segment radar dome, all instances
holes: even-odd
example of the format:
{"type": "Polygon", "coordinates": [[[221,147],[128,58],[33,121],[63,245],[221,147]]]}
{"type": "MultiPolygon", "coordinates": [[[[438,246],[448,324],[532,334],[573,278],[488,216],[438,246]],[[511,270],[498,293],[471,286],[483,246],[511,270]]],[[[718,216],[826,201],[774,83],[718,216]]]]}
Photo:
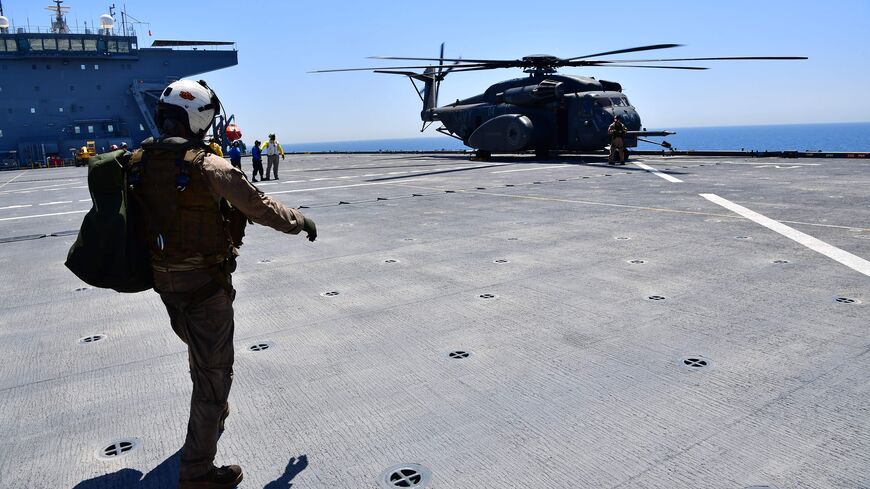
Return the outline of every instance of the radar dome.
{"type": "Polygon", "coordinates": [[[0,16],[0,28],[4,29],[8,29],[10,25],[10,24],[7,18],[3,16],[0,16]]]}
{"type": "Polygon", "coordinates": [[[101,29],[112,29],[114,26],[114,20],[112,16],[108,14],[103,14],[105,15],[100,16],[99,20],[101,29]]]}

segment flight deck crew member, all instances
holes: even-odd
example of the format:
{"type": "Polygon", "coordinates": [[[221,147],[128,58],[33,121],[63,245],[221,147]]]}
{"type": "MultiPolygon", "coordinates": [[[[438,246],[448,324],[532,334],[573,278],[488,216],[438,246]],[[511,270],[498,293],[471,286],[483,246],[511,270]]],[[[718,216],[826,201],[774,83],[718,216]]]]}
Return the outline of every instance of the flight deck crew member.
{"type": "Polygon", "coordinates": [[[278,162],[279,164],[278,155],[280,154],[282,161],[285,157],[284,152],[279,142],[277,142],[275,134],[269,134],[269,140],[261,146],[261,149],[265,151],[267,155],[266,177],[262,180],[270,180],[270,175],[272,171],[274,167],[274,179],[278,181],[278,162]]]}
{"type": "Polygon", "coordinates": [[[217,143],[214,137],[209,138],[209,147],[214,154],[220,157],[224,157],[224,155],[220,145],[217,143]]]}
{"type": "Polygon", "coordinates": [[[251,153],[252,153],[252,182],[257,182],[257,174],[259,173],[261,179],[263,179],[262,152],[260,147],[261,143],[258,139],[254,143],[251,153]]]}
{"type": "Polygon", "coordinates": [[[228,153],[231,165],[241,170],[241,149],[239,148],[240,144],[238,141],[234,141],[228,153]]]}
{"type": "Polygon", "coordinates": [[[150,250],[155,288],[168,311],[173,330],[188,347],[189,368],[193,386],[188,427],[180,461],[179,488],[233,488],[243,479],[241,468],[235,464],[217,468],[214,464],[218,440],[229,412],[228,397],[233,378],[234,291],[231,278],[240,241],[235,223],[243,223],[248,219],[291,235],[305,231],[309,240],[314,241],[318,235],[314,222],[300,213],[265,195],[247,181],[243,173],[224,159],[208,152],[203,137],[220,109],[220,103],[213,91],[203,82],[180,80],[164,89],[154,117],[162,136],[142,142],[142,148],[131,156],[129,167],[131,191],[143,214],[140,231],[150,250]]]}
{"type": "Polygon", "coordinates": [[[608,134],[610,138],[610,153],[608,159],[608,164],[614,164],[614,153],[618,155],[620,165],[625,165],[625,145],[624,138],[626,134],[626,127],[622,124],[620,115],[616,115],[612,124],[608,128],[608,134]]]}

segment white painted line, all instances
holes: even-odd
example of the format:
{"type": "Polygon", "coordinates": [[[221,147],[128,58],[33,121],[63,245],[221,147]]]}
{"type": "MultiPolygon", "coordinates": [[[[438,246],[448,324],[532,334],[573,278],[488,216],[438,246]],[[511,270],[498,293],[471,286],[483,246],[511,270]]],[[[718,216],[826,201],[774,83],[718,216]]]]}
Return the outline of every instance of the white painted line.
{"type": "Polygon", "coordinates": [[[58,202],[53,202],[37,204],[40,206],[46,206],[55,205],[72,203],[72,201],[56,201],[58,202]]]}
{"type": "Polygon", "coordinates": [[[3,183],[0,187],[1,188],[5,187],[7,185],[18,178],[25,174],[26,173],[22,172],[21,173],[3,183]]]}
{"type": "MultiPolygon", "coordinates": [[[[304,192],[309,191],[328,190],[333,189],[348,188],[366,186],[381,185],[396,184],[393,182],[375,182],[371,183],[365,183],[336,186],[323,187],[288,190],[268,193],[270,195],[304,192]]],[[[409,180],[402,183],[405,183],[414,181],[418,180],[409,180]]]]}
{"type": "Polygon", "coordinates": [[[330,179],[325,177],[323,178],[316,178],[308,180],[308,182],[321,181],[330,179]]]}
{"type": "Polygon", "coordinates": [[[295,183],[299,183],[308,182],[305,180],[300,180],[296,181],[283,181],[280,183],[288,184],[295,183]]]}
{"type": "MultiPolygon", "coordinates": [[[[749,165],[759,167],[774,166],[779,167],[778,165],[772,164],[765,164],[759,165],[759,163],[741,162],[734,162],[728,161],[726,162],[717,162],[722,164],[739,165],[749,165]]],[[[789,163],[788,166],[792,167],[803,166],[822,166],[818,163],[789,163]]],[[[677,161],[682,162],[682,160],[674,160],[677,161]]]]}
{"type": "MultiPolygon", "coordinates": [[[[67,186],[63,189],[76,188],[87,188],[87,186],[79,187],[68,187],[73,184],[69,183],[65,183],[63,184],[58,184],[46,185],[28,188],[20,188],[12,190],[6,190],[0,193],[6,194],[17,193],[29,193],[41,189],[67,186]]],[[[25,183],[24,181],[19,183],[25,183]]]]}
{"type": "Polygon", "coordinates": [[[19,208],[31,207],[32,205],[33,204],[29,204],[25,205],[15,205],[4,207],[0,207],[0,210],[14,209],[19,208]]]}
{"type": "Polygon", "coordinates": [[[870,262],[864,259],[833,246],[820,240],[746,208],[713,194],[699,194],[704,198],[797,242],[812,250],[824,255],[865,275],[870,277],[870,262]]]}
{"type": "Polygon", "coordinates": [[[654,174],[668,181],[675,183],[683,183],[683,181],[677,178],[670,175],[664,173],[654,168],[639,162],[632,162],[633,164],[654,174]]]}
{"type": "Polygon", "coordinates": [[[91,202],[91,199],[82,199],[80,200],[78,201],[80,202],[91,202]]]}
{"type": "Polygon", "coordinates": [[[496,174],[503,173],[520,172],[540,170],[561,168],[568,167],[572,165],[556,165],[554,166],[538,167],[507,170],[493,171],[489,173],[496,174]]]}
{"type": "Polygon", "coordinates": [[[45,214],[25,216],[14,217],[6,218],[0,218],[0,221],[6,221],[26,219],[45,217],[63,215],[82,213],[87,213],[89,210],[81,210],[79,211],[73,211],[45,214]]]}

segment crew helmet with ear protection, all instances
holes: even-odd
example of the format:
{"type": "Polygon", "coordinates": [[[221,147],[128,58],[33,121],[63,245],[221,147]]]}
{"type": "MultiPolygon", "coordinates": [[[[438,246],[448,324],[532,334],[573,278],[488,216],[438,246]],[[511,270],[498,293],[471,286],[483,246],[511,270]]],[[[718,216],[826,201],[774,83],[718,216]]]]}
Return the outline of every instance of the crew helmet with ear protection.
{"type": "Polygon", "coordinates": [[[159,129],[164,129],[166,120],[180,118],[182,122],[186,122],[191,133],[202,138],[220,111],[220,102],[213,90],[212,91],[204,81],[197,82],[190,80],[180,80],[172,83],[164,89],[158,103],[155,119],[159,129]]]}

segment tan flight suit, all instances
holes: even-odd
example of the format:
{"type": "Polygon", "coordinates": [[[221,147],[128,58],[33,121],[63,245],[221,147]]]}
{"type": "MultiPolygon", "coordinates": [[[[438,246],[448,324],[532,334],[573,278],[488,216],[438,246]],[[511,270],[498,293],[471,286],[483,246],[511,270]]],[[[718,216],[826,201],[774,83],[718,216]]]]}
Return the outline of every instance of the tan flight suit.
{"type": "Polygon", "coordinates": [[[624,164],[625,145],[624,138],[626,131],[625,126],[620,121],[616,120],[608,127],[608,134],[610,137],[610,151],[608,159],[608,163],[612,163],[614,159],[614,155],[618,155],[620,164],[624,164]]]}
{"type": "MultiPolygon", "coordinates": [[[[228,397],[232,382],[234,354],[233,341],[234,326],[233,303],[235,292],[230,285],[236,252],[220,209],[220,200],[225,199],[253,221],[289,234],[297,234],[303,229],[304,217],[298,210],[292,209],[265,195],[248,182],[243,173],[224,159],[212,154],[202,157],[202,152],[187,151],[184,160],[194,160],[187,166],[190,182],[182,192],[176,188],[179,171],[176,158],[166,151],[148,149],[147,155],[140,165],[140,178],[133,190],[146,215],[143,233],[151,251],[155,287],[167,309],[173,330],[188,346],[190,373],[193,385],[189,423],[180,463],[180,479],[190,479],[204,474],[212,468],[223,422],[229,412],[228,397]]],[[[141,149],[132,159],[142,158],[141,149]]]]}

